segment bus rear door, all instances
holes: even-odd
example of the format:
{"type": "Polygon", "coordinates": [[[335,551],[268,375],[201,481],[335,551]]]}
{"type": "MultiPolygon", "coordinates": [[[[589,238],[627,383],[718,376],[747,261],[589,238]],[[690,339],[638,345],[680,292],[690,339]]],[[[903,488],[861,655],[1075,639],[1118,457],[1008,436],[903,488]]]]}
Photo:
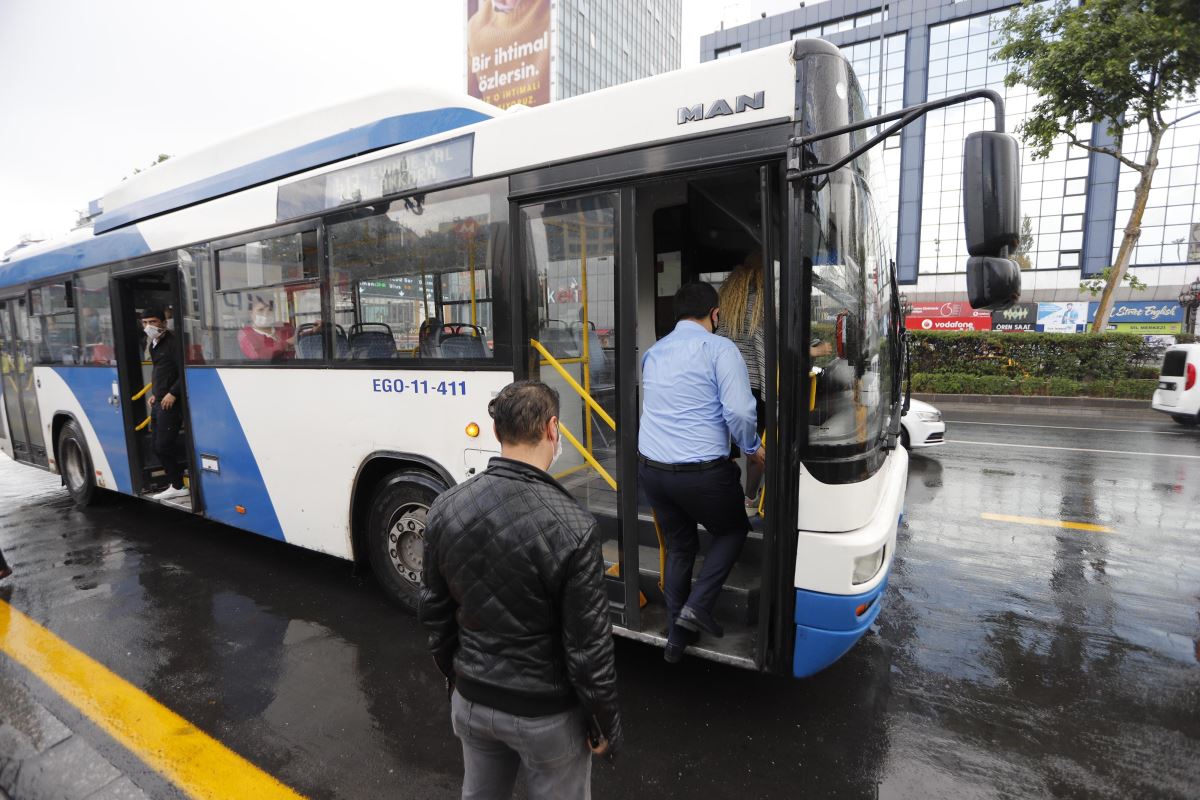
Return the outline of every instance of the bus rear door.
{"type": "Polygon", "coordinates": [[[0,358],[2,362],[4,403],[13,455],[17,460],[48,467],[47,453],[40,419],[33,366],[37,343],[30,335],[31,327],[25,298],[15,298],[0,302],[0,358]]]}

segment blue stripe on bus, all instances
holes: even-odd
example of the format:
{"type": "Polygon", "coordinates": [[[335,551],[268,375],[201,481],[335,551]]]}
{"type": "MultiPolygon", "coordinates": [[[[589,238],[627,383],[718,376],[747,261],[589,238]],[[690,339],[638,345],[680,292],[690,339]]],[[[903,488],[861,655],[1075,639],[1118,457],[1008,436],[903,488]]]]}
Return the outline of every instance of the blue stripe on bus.
{"type": "Polygon", "coordinates": [[[450,107],[395,116],[348,130],[284,152],[157,195],[152,196],[102,214],[95,221],[95,232],[100,233],[159,214],[215,198],[313,168],[383,148],[415,140],[489,119],[488,115],[476,110],[458,107],[450,107]]]}
{"type": "Polygon", "coordinates": [[[117,367],[66,367],[56,366],[52,369],[59,375],[74,395],[98,439],[112,474],[106,477],[106,487],[128,494],[132,494],[132,487],[123,416],[120,406],[109,403],[113,393],[112,387],[118,380],[117,367]],[[117,485],[107,483],[109,478],[117,485]]]}
{"type": "Polygon", "coordinates": [[[806,677],[817,673],[840,659],[864,634],[880,613],[887,577],[874,590],[855,595],[832,595],[801,589],[796,589],[796,609],[795,613],[796,633],[793,660],[793,673],[795,677],[806,677]],[[869,607],[860,617],[856,613],[856,608],[868,603],[869,607]]]}
{"type": "Polygon", "coordinates": [[[137,228],[129,228],[88,239],[46,252],[24,258],[6,265],[0,265],[0,288],[21,284],[104,264],[148,254],[151,250],[137,228]]]}
{"type": "Polygon", "coordinates": [[[186,374],[187,398],[194,450],[198,461],[204,456],[213,456],[218,460],[219,472],[202,471],[198,475],[205,516],[223,523],[282,541],[285,537],[259,467],[218,371],[211,368],[188,368],[186,374]],[[244,509],[244,514],[237,511],[239,506],[244,509]]]}

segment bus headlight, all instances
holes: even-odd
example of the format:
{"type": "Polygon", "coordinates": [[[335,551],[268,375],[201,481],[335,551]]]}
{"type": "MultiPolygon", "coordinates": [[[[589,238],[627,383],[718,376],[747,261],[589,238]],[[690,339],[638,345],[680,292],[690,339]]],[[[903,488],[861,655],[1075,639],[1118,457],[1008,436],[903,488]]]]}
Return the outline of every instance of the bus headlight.
{"type": "Polygon", "coordinates": [[[853,568],[852,584],[856,585],[868,582],[877,574],[883,563],[886,549],[886,545],[872,553],[855,558],[853,568]]]}

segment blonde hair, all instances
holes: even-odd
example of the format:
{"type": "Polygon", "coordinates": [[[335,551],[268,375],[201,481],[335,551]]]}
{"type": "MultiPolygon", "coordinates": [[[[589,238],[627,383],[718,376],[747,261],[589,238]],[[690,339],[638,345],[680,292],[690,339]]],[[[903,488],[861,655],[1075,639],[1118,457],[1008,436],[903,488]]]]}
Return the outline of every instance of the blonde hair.
{"type": "Polygon", "coordinates": [[[763,320],[763,297],[762,258],[761,251],[755,249],[749,253],[722,285],[720,292],[720,314],[722,326],[726,328],[733,337],[748,335],[761,328],[763,320]],[[752,289],[755,294],[754,305],[747,320],[747,302],[752,289]]]}

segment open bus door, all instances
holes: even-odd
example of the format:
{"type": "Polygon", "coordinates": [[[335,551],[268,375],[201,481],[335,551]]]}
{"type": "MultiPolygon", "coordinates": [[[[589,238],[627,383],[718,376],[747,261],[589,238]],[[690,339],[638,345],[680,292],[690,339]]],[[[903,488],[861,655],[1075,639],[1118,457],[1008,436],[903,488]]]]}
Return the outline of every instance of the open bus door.
{"type": "Polygon", "coordinates": [[[13,458],[18,460],[43,466],[48,466],[47,451],[39,411],[34,372],[36,342],[30,332],[36,330],[31,324],[25,297],[0,300],[0,368],[2,372],[4,407],[7,419],[13,458]]]}
{"type": "MultiPolygon", "coordinates": [[[[142,332],[141,315],[147,308],[160,307],[177,322],[167,345],[176,348],[182,380],[184,362],[182,321],[178,269],[174,263],[142,268],[114,275],[114,312],[117,323],[118,366],[121,402],[125,423],[133,494],[150,495],[166,487],[164,470],[153,448],[152,420],[148,400],[151,390],[152,368],[146,337],[142,332]]],[[[185,398],[184,419],[176,450],[190,494],[164,502],[193,512],[199,510],[197,484],[191,477],[192,453],[190,415],[185,398]]]]}

